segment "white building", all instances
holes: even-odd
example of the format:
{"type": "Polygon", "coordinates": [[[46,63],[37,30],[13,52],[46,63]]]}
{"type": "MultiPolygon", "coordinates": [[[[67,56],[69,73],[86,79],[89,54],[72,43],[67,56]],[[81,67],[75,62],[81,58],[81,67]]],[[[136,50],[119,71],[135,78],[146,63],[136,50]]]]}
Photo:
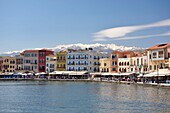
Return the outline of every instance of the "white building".
{"type": "Polygon", "coordinates": [[[148,63],[147,56],[142,56],[140,57],[132,57],[131,68],[131,72],[140,73],[144,73],[148,71],[148,63]]]}
{"type": "Polygon", "coordinates": [[[53,55],[49,55],[51,56],[46,56],[46,73],[49,73],[55,71],[56,67],[56,57],[53,55]]]}
{"type": "Polygon", "coordinates": [[[74,50],[68,51],[67,59],[67,63],[66,68],[68,71],[83,71],[94,72],[98,72],[100,71],[99,66],[100,66],[99,59],[101,58],[105,58],[110,56],[107,54],[106,54],[99,52],[93,51],[90,47],[89,49],[81,50],[74,50]]]}
{"type": "Polygon", "coordinates": [[[118,58],[118,72],[123,72],[125,73],[127,72],[131,73],[129,72],[134,73],[144,73],[148,71],[147,56],[137,56],[139,57],[124,58],[118,58]]]}
{"type": "Polygon", "coordinates": [[[131,64],[131,58],[118,58],[118,72],[121,73],[131,72],[130,68],[131,64]]]}

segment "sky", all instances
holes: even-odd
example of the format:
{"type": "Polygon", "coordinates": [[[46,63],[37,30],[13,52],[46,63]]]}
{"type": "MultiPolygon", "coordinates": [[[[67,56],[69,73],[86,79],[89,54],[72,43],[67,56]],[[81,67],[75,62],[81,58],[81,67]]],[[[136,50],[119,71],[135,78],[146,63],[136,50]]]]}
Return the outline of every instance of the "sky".
{"type": "Polygon", "coordinates": [[[114,44],[128,46],[134,46],[147,48],[160,43],[165,43],[170,42],[170,0],[0,0],[0,53],[9,51],[26,49],[29,48],[37,48],[48,47],[46,48],[54,47],[61,44],[74,44],[78,43],[89,44],[95,43],[110,44],[114,44]]]}

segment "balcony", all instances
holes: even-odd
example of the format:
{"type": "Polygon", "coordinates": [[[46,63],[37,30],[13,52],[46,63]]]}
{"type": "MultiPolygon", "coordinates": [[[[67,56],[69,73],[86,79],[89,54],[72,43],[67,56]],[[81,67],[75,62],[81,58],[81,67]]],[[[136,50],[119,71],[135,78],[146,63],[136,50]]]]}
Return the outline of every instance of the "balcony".
{"type": "MultiPolygon", "coordinates": [[[[67,59],[57,59],[57,61],[65,61],[67,59]]],[[[51,61],[53,61],[52,59],[51,61]]],[[[69,59],[69,58],[68,57],[68,59],[69,59]]]]}
{"type": "Polygon", "coordinates": [[[75,63],[69,63],[66,65],[75,65],[75,63]]]}
{"type": "Polygon", "coordinates": [[[94,63],[94,65],[100,65],[100,63],[94,63]]]}

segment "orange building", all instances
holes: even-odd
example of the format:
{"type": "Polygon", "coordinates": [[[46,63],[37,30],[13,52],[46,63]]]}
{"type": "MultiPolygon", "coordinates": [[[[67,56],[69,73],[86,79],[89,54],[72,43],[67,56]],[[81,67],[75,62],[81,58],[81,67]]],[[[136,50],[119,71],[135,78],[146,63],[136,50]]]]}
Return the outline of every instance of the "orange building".
{"type": "Polygon", "coordinates": [[[126,51],[122,52],[118,51],[115,51],[111,53],[111,55],[110,59],[111,57],[110,64],[111,68],[110,66],[111,69],[110,69],[112,73],[116,73],[119,72],[118,69],[118,58],[130,58],[136,56],[136,54],[132,51],[126,51]]]}

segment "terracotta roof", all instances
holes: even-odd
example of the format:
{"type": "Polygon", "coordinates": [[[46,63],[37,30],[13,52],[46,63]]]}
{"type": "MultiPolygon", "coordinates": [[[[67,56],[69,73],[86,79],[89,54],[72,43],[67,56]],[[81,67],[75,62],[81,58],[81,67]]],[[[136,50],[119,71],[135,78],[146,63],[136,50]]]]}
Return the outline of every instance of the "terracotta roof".
{"type": "Polygon", "coordinates": [[[159,44],[151,47],[146,50],[154,50],[159,49],[163,49],[169,46],[170,46],[170,43],[165,43],[167,44],[159,44]]]}
{"type": "Polygon", "coordinates": [[[22,54],[26,52],[32,52],[45,51],[53,51],[49,49],[40,49],[38,50],[26,50],[21,53],[22,54]]]}

